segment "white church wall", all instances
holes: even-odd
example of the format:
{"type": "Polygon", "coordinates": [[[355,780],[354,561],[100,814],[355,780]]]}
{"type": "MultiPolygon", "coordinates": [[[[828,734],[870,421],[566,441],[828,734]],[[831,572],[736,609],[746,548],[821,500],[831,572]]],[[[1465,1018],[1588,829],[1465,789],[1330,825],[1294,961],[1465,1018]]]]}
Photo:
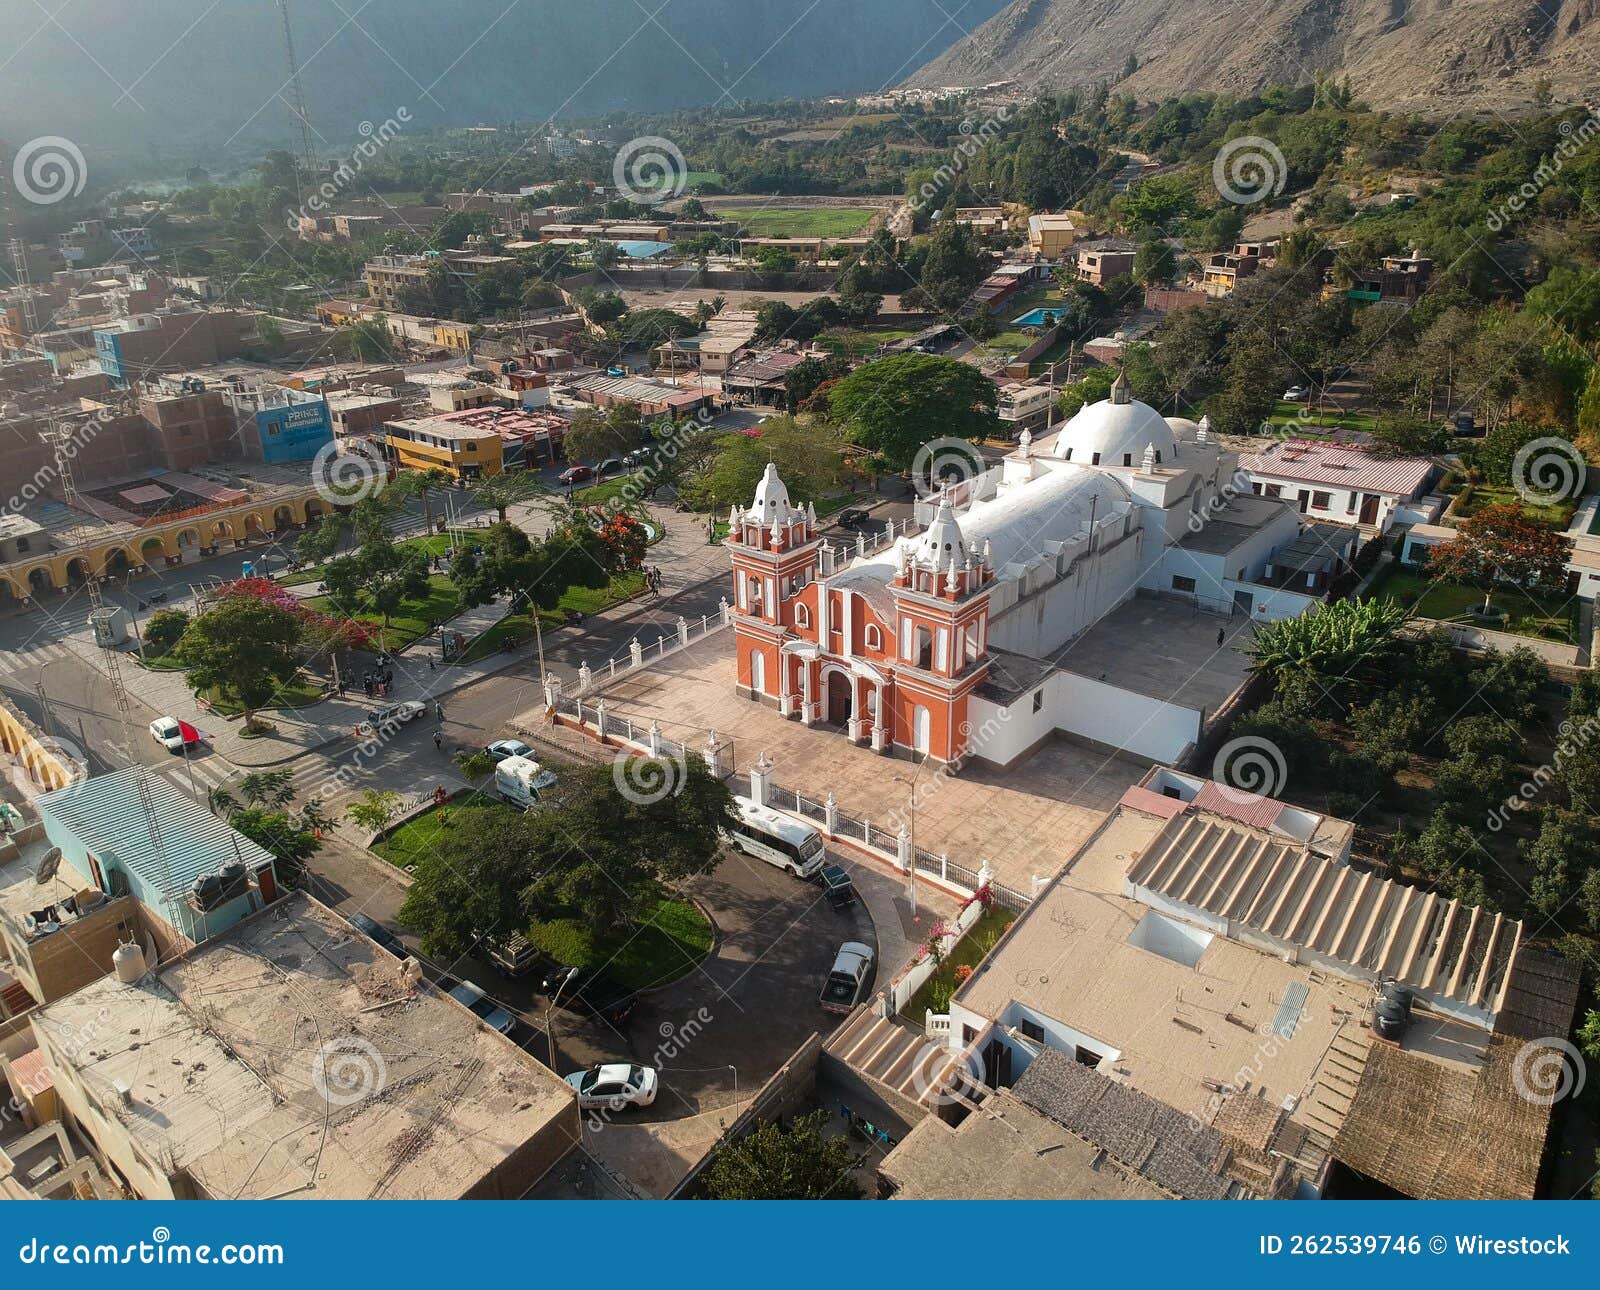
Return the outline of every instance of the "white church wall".
{"type": "Polygon", "coordinates": [[[1113,540],[1103,531],[1094,558],[1080,559],[1067,577],[1050,581],[1050,565],[1045,565],[1038,590],[1022,596],[1002,612],[996,612],[996,601],[992,599],[988,641],[992,647],[1034,657],[1047,655],[1103,617],[1134,592],[1138,584],[1138,566],[1143,534],[1137,530],[1129,537],[1113,540]]]}
{"type": "Polygon", "coordinates": [[[1056,671],[1039,686],[1020,695],[1007,707],[976,695],[968,703],[971,730],[984,733],[980,746],[973,749],[975,754],[995,764],[1008,764],[1058,730],[1154,762],[1171,762],[1200,737],[1203,713],[1066,671],[1056,671]],[[1042,688],[1044,692],[1039,709],[1034,709],[1034,695],[1042,688]]]}

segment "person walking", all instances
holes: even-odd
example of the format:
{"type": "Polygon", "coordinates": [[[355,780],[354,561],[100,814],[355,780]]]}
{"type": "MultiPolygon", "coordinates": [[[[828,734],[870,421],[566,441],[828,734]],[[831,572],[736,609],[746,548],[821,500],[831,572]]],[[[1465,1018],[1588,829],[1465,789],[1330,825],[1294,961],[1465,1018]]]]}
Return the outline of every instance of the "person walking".
{"type": "Polygon", "coordinates": [[[433,740],[436,750],[442,750],[442,735],[436,731],[433,736],[433,740]]]}
{"type": "Polygon", "coordinates": [[[435,709],[436,719],[438,722],[442,723],[445,718],[444,710],[441,703],[436,703],[435,709]]]}

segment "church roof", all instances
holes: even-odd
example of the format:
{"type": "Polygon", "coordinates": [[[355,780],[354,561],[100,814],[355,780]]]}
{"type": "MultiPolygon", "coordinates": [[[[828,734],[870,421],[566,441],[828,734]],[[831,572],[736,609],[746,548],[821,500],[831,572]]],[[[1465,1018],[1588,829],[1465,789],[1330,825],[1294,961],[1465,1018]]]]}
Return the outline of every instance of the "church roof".
{"type": "Polygon", "coordinates": [[[1177,440],[1173,428],[1153,407],[1132,398],[1125,377],[1119,374],[1108,399],[1087,405],[1072,417],[1057,437],[1053,452],[1057,457],[1088,465],[1094,463],[1096,453],[1102,466],[1121,466],[1125,458],[1131,458],[1130,465],[1139,465],[1148,447],[1153,446],[1164,462],[1170,462],[1175,454],[1177,440]]]}

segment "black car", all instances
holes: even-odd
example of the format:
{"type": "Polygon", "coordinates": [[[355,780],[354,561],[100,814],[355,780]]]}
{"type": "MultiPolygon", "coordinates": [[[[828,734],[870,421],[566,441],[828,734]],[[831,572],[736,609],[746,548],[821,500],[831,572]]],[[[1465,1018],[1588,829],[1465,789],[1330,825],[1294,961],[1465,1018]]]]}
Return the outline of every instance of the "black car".
{"type": "Polygon", "coordinates": [[[617,1026],[624,1024],[631,1016],[637,1004],[637,994],[601,969],[587,968],[560,968],[554,973],[546,976],[541,984],[542,992],[549,996],[556,1005],[568,1011],[595,1017],[617,1026]]]}
{"type": "Polygon", "coordinates": [[[858,508],[847,508],[839,512],[837,519],[839,525],[845,527],[853,527],[867,522],[869,518],[868,511],[858,508]]]}
{"type": "Polygon", "coordinates": [[[382,925],[364,914],[357,913],[349,916],[348,920],[351,925],[376,943],[381,948],[401,959],[409,957],[409,952],[397,936],[382,925]]]}

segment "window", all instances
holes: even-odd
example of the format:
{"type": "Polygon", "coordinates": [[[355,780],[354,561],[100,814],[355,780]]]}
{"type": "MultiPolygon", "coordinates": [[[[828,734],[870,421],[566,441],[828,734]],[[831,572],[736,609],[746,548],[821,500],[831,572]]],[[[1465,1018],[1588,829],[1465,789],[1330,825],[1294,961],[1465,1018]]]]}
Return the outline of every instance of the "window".
{"type": "Polygon", "coordinates": [[[1072,456],[1072,450],[1069,446],[1064,455],[1064,459],[1071,462],[1072,456]]]}
{"type": "Polygon", "coordinates": [[[1196,588],[1196,582],[1194,578],[1175,574],[1172,578],[1172,589],[1184,592],[1194,592],[1196,588]]]}
{"type": "Polygon", "coordinates": [[[1018,1021],[1016,1028],[1024,1037],[1038,1043],[1045,1043],[1045,1033],[1041,1025],[1031,1020],[1023,1019],[1018,1021]]]}
{"type": "Polygon", "coordinates": [[[1101,1055],[1080,1045],[1075,1047],[1075,1060],[1079,1063],[1091,1068],[1097,1067],[1101,1061],[1101,1055]]]}
{"type": "Polygon", "coordinates": [[[1042,686],[1039,690],[1035,691],[1032,697],[1032,711],[1035,713],[1041,712],[1043,706],[1044,696],[1042,686]]]}
{"type": "Polygon", "coordinates": [[[1281,497],[1282,490],[1281,485],[1270,483],[1265,486],[1266,496],[1274,498],[1281,497]]]}
{"type": "Polygon", "coordinates": [[[1133,463],[1133,457],[1131,453],[1125,453],[1123,456],[1123,467],[1131,467],[1133,463]]]}
{"type": "Polygon", "coordinates": [[[802,604],[796,604],[794,607],[794,618],[796,627],[806,628],[810,628],[810,615],[806,606],[802,604]]]}
{"type": "Polygon", "coordinates": [[[1097,452],[1092,454],[1091,463],[1092,465],[1097,466],[1101,464],[1101,454],[1097,452]]]}
{"type": "Polygon", "coordinates": [[[882,650],[882,637],[881,630],[875,625],[869,624],[864,627],[863,635],[864,647],[870,650],[882,650]]]}
{"type": "Polygon", "coordinates": [[[969,1024],[964,1023],[962,1028],[963,1040],[963,1044],[969,1046],[977,1039],[978,1035],[977,1029],[969,1024]]]}
{"type": "Polygon", "coordinates": [[[1258,481],[1253,481],[1251,487],[1253,495],[1262,495],[1262,484],[1258,481]]]}
{"type": "Polygon", "coordinates": [[[1326,509],[1330,506],[1331,500],[1331,494],[1324,491],[1314,491],[1312,494],[1311,504],[1314,508],[1321,509],[1326,509]]]}

